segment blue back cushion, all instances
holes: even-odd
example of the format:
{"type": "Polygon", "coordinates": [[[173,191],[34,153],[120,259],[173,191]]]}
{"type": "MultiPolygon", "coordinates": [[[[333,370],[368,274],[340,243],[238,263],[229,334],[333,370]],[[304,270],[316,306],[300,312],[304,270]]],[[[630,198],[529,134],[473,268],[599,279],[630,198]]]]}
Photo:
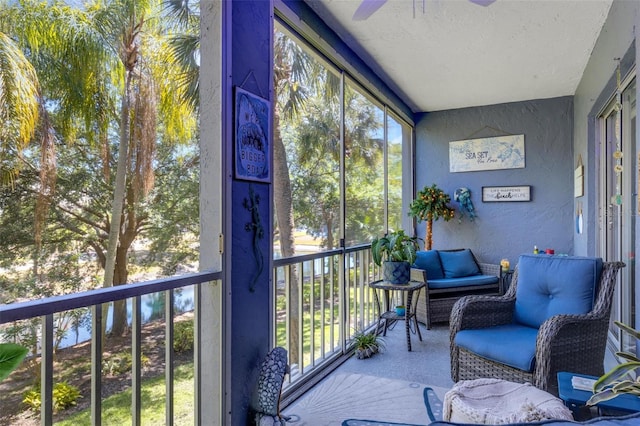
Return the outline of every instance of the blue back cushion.
{"type": "Polygon", "coordinates": [[[538,255],[521,255],[518,264],[518,278],[514,316],[515,322],[532,327],[539,327],[545,320],[554,315],[561,314],[584,314],[589,312],[592,308],[602,268],[602,259],[585,257],[538,255]]]}
{"type": "Polygon", "coordinates": [[[440,279],[445,278],[443,274],[439,255],[437,250],[430,250],[428,251],[418,251],[417,254],[416,260],[413,266],[420,269],[426,270],[428,280],[436,279],[440,279]]]}
{"type": "Polygon", "coordinates": [[[455,278],[480,274],[480,270],[470,250],[468,249],[457,251],[440,251],[439,253],[445,278],[455,278]]]}

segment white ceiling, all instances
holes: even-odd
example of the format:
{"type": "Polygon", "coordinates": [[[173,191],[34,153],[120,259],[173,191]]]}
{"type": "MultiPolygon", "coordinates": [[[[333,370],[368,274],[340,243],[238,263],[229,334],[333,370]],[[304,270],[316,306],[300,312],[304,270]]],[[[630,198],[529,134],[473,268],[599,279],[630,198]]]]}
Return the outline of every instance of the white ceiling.
{"type": "Polygon", "coordinates": [[[305,0],[328,25],[399,94],[414,111],[433,111],[534,99],[549,98],[574,94],[613,0],[498,0],[486,8],[465,0],[425,0],[424,14],[422,8],[423,0],[389,0],[365,21],[355,21],[351,19],[361,0],[305,0]]]}

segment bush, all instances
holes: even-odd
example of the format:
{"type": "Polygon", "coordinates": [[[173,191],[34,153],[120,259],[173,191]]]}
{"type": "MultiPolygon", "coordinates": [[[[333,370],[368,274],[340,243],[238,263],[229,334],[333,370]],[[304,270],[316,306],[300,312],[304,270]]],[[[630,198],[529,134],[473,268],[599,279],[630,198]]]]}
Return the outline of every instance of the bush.
{"type": "MultiPolygon", "coordinates": [[[[126,351],[124,352],[116,353],[103,360],[102,369],[103,374],[110,376],[116,376],[130,371],[132,367],[132,356],[131,352],[126,351]]],[[[150,361],[148,357],[142,354],[141,361],[142,366],[147,365],[150,361]]]]}
{"type": "Polygon", "coordinates": [[[193,321],[182,321],[174,324],[174,333],[173,348],[175,353],[181,353],[193,350],[194,346],[194,326],[193,321]]]}
{"type": "MultiPolygon", "coordinates": [[[[81,396],[80,392],[78,388],[65,382],[59,382],[54,385],[53,390],[53,408],[54,412],[58,412],[64,410],[69,407],[76,405],[77,401],[81,396]]],[[[38,412],[41,407],[41,396],[40,391],[36,389],[33,389],[25,393],[23,401],[31,410],[38,412]]]]}

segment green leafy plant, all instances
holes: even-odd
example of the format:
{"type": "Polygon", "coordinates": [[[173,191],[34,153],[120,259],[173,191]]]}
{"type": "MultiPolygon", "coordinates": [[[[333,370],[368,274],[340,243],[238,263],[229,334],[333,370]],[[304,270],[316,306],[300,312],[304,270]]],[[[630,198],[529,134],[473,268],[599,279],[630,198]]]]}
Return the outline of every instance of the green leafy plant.
{"type": "Polygon", "coordinates": [[[0,381],[4,380],[11,372],[17,368],[27,354],[29,349],[19,345],[11,343],[4,343],[0,345],[0,381]]]}
{"type": "Polygon", "coordinates": [[[353,338],[355,345],[355,352],[358,359],[368,358],[379,352],[383,350],[385,346],[384,340],[375,333],[367,333],[360,331],[355,334],[353,338]]]}
{"type": "MultiPolygon", "coordinates": [[[[59,382],[54,385],[53,390],[53,408],[54,412],[62,411],[77,404],[77,400],[82,396],[78,388],[65,382],[59,382]]],[[[38,412],[41,407],[41,395],[39,389],[32,389],[24,394],[23,402],[33,411],[38,412]]]]}
{"type": "MultiPolygon", "coordinates": [[[[102,369],[103,374],[111,376],[116,376],[122,374],[131,370],[132,366],[132,356],[130,352],[126,351],[122,352],[116,353],[103,360],[102,369]]],[[[150,361],[148,357],[142,354],[141,361],[142,366],[147,365],[150,361]]]]}
{"type": "MultiPolygon", "coordinates": [[[[631,353],[618,351],[616,355],[620,358],[627,361],[616,366],[599,378],[594,385],[594,395],[587,401],[587,405],[595,405],[600,402],[612,399],[623,394],[630,394],[640,396],[640,376],[637,375],[637,370],[640,369],[640,359],[631,353]]],[[[640,332],[616,320],[615,323],[620,329],[638,339],[640,339],[640,332]]]]}
{"type": "Polygon", "coordinates": [[[194,328],[193,321],[182,321],[174,324],[174,335],[173,348],[176,353],[181,353],[193,350],[194,344],[194,328]]]}
{"type": "Polygon", "coordinates": [[[373,239],[371,247],[373,259],[376,265],[381,266],[383,261],[407,262],[413,264],[416,258],[416,252],[419,248],[416,237],[410,237],[402,230],[391,232],[384,237],[373,239]]]}
{"type": "Polygon", "coordinates": [[[447,204],[451,201],[450,196],[441,189],[435,184],[430,186],[426,186],[418,192],[416,199],[409,205],[409,215],[416,218],[419,222],[426,221],[425,250],[432,250],[432,229],[433,221],[437,221],[441,217],[446,221],[451,220],[454,216],[455,210],[447,204]]]}

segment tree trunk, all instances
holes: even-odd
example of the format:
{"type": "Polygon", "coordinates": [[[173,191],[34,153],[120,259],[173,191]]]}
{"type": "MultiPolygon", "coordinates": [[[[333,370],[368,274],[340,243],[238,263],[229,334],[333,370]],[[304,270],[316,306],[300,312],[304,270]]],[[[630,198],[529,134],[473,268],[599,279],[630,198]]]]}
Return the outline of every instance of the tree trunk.
{"type": "MultiPolygon", "coordinates": [[[[113,316],[113,322],[111,331],[111,335],[118,336],[124,335],[128,329],[128,320],[126,304],[126,300],[114,301],[113,316]]],[[[114,277],[113,286],[124,284],[128,281],[127,256],[128,246],[125,247],[119,246],[117,251],[115,268],[114,269],[114,277]]]]}
{"type": "Polygon", "coordinates": [[[126,180],[130,132],[129,128],[130,124],[130,104],[132,71],[127,70],[125,77],[125,92],[122,100],[120,112],[121,116],[119,149],[115,183],[114,195],[112,204],[111,219],[109,230],[109,235],[105,265],[105,269],[103,286],[108,287],[112,286],[114,281],[116,258],[124,201],[126,186],[126,180]]]}
{"type": "MultiPolygon", "coordinates": [[[[274,132],[273,163],[274,183],[273,187],[274,195],[274,204],[280,239],[280,249],[282,257],[290,257],[295,255],[294,224],[291,185],[286,153],[280,132],[280,118],[277,107],[274,113],[274,132]]],[[[300,283],[297,268],[292,264],[290,271],[289,306],[289,314],[290,332],[289,339],[290,343],[289,352],[289,360],[291,364],[298,364],[300,359],[298,352],[299,334],[298,330],[299,316],[298,303],[300,283]]]]}
{"type": "Polygon", "coordinates": [[[282,257],[289,257],[295,255],[295,242],[293,233],[294,225],[291,185],[286,153],[279,129],[280,121],[279,115],[276,109],[274,116],[274,146],[273,150],[274,160],[274,205],[276,212],[276,217],[279,230],[281,253],[282,257]]]}
{"type": "Polygon", "coordinates": [[[426,222],[426,231],[425,246],[425,250],[431,250],[432,248],[432,229],[433,219],[429,218],[428,218],[426,222]]]}
{"type": "Polygon", "coordinates": [[[324,215],[326,216],[325,223],[327,227],[326,248],[330,250],[334,248],[334,236],[332,227],[333,225],[333,221],[331,217],[331,214],[324,215]]]}

